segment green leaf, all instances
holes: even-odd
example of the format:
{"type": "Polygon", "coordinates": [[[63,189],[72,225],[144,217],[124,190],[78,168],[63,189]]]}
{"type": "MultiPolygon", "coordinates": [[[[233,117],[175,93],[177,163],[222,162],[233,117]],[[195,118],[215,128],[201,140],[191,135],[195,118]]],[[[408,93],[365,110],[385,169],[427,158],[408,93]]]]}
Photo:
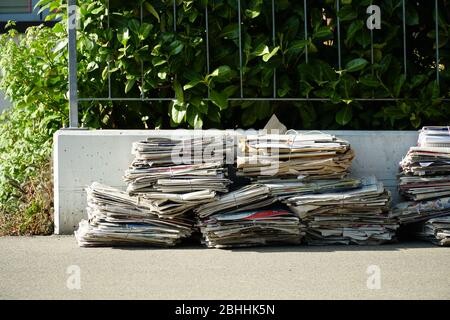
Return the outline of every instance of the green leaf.
{"type": "Polygon", "coordinates": [[[150,34],[150,33],[153,28],[153,26],[147,23],[144,23],[140,26],[139,31],[139,39],[142,41],[146,39],[147,39],[150,34]]]}
{"type": "Polygon", "coordinates": [[[401,74],[395,83],[393,90],[393,93],[394,97],[399,97],[400,95],[401,90],[406,80],[406,78],[405,74],[401,74]]]}
{"type": "Polygon", "coordinates": [[[313,35],[315,39],[327,39],[333,36],[333,34],[330,28],[330,27],[325,26],[321,26],[318,30],[314,32],[314,35],[313,35]]]}
{"type": "Polygon", "coordinates": [[[221,119],[221,116],[220,111],[217,107],[213,106],[212,106],[208,108],[208,112],[207,115],[208,119],[214,123],[220,123],[221,119]]]}
{"type": "Polygon", "coordinates": [[[183,87],[184,91],[186,91],[195,87],[199,84],[203,82],[202,80],[195,80],[191,81],[185,85],[183,87]]]}
{"type": "Polygon", "coordinates": [[[406,8],[406,24],[410,26],[418,25],[419,23],[419,15],[416,9],[411,5],[407,5],[406,8]]]}
{"type": "Polygon", "coordinates": [[[209,76],[209,77],[214,78],[216,78],[216,80],[223,81],[223,80],[228,81],[232,71],[230,67],[226,65],[222,66],[221,66],[213,71],[209,76]]]}
{"type": "Polygon", "coordinates": [[[186,119],[190,126],[196,129],[198,129],[202,128],[203,124],[203,121],[201,116],[198,112],[196,108],[193,106],[191,105],[187,107],[186,119]]]}
{"type": "Polygon", "coordinates": [[[176,124],[179,124],[184,121],[186,114],[187,108],[185,104],[178,101],[176,101],[172,103],[171,110],[171,117],[172,121],[176,124]]]}
{"type": "Polygon", "coordinates": [[[360,20],[357,20],[352,22],[347,30],[347,34],[346,39],[347,42],[353,40],[353,39],[358,31],[360,31],[364,26],[364,22],[360,20]]]}
{"type": "Polygon", "coordinates": [[[67,48],[68,42],[68,41],[69,40],[65,39],[61,41],[60,41],[56,47],[55,46],[54,52],[56,53],[62,50],[67,48]]]}
{"type": "Polygon", "coordinates": [[[127,80],[125,88],[125,93],[127,93],[131,91],[134,86],[136,82],[136,79],[134,78],[130,78],[132,79],[127,80]]]}
{"type": "Polygon", "coordinates": [[[344,126],[350,122],[353,116],[352,109],[352,107],[348,104],[336,114],[336,122],[341,125],[344,126]]]}
{"type": "Polygon", "coordinates": [[[347,63],[346,68],[347,71],[350,72],[356,72],[362,70],[368,63],[368,61],[363,58],[356,58],[358,59],[354,59],[347,63]]]}
{"type": "Polygon", "coordinates": [[[157,20],[159,24],[161,22],[160,17],[158,13],[155,9],[150,3],[146,2],[145,1],[144,5],[148,12],[151,13],[157,20]]]}
{"type": "Polygon", "coordinates": [[[340,17],[340,21],[342,22],[349,21],[357,19],[358,15],[357,11],[356,10],[351,7],[353,6],[346,5],[341,8],[339,13],[338,16],[340,17]]]}
{"type": "Polygon", "coordinates": [[[258,119],[258,115],[255,111],[253,107],[252,107],[244,110],[241,117],[241,121],[244,127],[249,127],[254,124],[257,120],[258,119]]]}
{"type": "Polygon", "coordinates": [[[263,43],[256,47],[255,50],[251,53],[255,56],[262,56],[266,54],[270,53],[270,50],[268,46],[263,43]]]}
{"type": "Polygon", "coordinates": [[[171,56],[177,55],[181,53],[184,47],[184,45],[181,41],[177,40],[176,40],[172,42],[169,47],[169,52],[171,56]]]}
{"type": "Polygon", "coordinates": [[[277,52],[278,52],[280,48],[278,47],[276,47],[269,53],[264,54],[262,59],[263,59],[264,62],[268,62],[273,56],[275,56],[277,52]]]}
{"type": "Polygon", "coordinates": [[[227,39],[234,40],[239,38],[239,26],[237,23],[233,23],[228,25],[223,29],[221,35],[220,33],[220,37],[227,39]]]}
{"type": "Polygon", "coordinates": [[[160,57],[155,57],[153,58],[152,59],[152,63],[154,67],[156,67],[164,64],[168,62],[164,59],[160,57]]]}
{"type": "Polygon", "coordinates": [[[174,87],[175,95],[177,99],[180,103],[184,103],[184,94],[183,89],[180,83],[176,80],[175,79],[173,86],[174,87]]]}
{"type": "Polygon", "coordinates": [[[366,86],[370,87],[375,88],[380,86],[380,83],[379,79],[375,76],[370,74],[366,74],[359,79],[359,82],[366,86]]]}
{"type": "Polygon", "coordinates": [[[130,33],[128,28],[124,27],[125,28],[120,29],[117,35],[119,42],[122,43],[123,46],[127,46],[127,44],[130,38],[130,33]]]}
{"type": "Polygon", "coordinates": [[[210,96],[211,102],[220,108],[220,110],[223,110],[228,108],[228,97],[223,93],[213,90],[211,90],[210,96]]]}

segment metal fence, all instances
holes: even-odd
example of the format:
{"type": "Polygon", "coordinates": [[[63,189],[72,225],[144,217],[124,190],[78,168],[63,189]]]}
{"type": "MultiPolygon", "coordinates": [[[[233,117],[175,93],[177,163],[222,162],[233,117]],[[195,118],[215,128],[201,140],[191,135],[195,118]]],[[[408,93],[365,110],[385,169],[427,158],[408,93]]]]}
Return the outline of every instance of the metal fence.
{"type": "MultiPolygon", "coordinates": [[[[108,72],[108,97],[78,97],[77,86],[77,53],[76,49],[77,45],[76,34],[76,4],[77,0],[68,0],[69,8],[68,12],[69,20],[69,99],[70,111],[69,124],[70,128],[76,128],[79,126],[78,117],[78,102],[89,101],[140,101],[144,102],[153,101],[172,101],[177,98],[161,98],[147,97],[143,91],[140,97],[131,98],[121,97],[113,97],[111,91],[111,74],[108,72]]],[[[332,100],[328,98],[312,98],[308,96],[302,97],[283,98],[277,97],[277,73],[274,69],[273,86],[273,97],[244,97],[243,55],[242,34],[242,23],[241,0],[237,0],[239,37],[239,52],[240,92],[239,97],[228,98],[229,101],[265,101],[306,102],[313,101],[324,102],[332,100]]],[[[440,61],[439,40],[439,0],[434,0],[436,44],[435,56],[436,70],[436,80],[439,86],[440,78],[440,72],[439,67],[440,61]]],[[[406,13],[406,4],[407,0],[402,0],[403,56],[403,70],[406,77],[407,74],[407,46],[406,13]]],[[[337,57],[339,69],[342,69],[341,30],[341,24],[339,16],[341,0],[336,0],[336,8],[337,18],[336,22],[337,44],[337,57]]],[[[209,20],[208,17],[208,7],[206,4],[205,9],[205,33],[207,73],[210,74],[209,20]]],[[[273,45],[276,46],[276,19],[275,0],[271,0],[272,20],[272,29],[273,45]]],[[[403,98],[374,98],[355,98],[352,100],[361,101],[377,101],[392,102],[406,100],[403,98]]],[[[177,25],[175,17],[177,16],[177,7],[176,0],[173,0],[173,12],[174,18],[173,31],[177,32],[177,25]]],[[[371,63],[374,64],[374,32],[371,28],[371,63]]],[[[307,19],[304,19],[304,34],[305,40],[308,40],[308,24],[307,19]]],[[[307,17],[308,7],[308,0],[298,0],[303,2],[304,17],[307,17]]],[[[308,45],[305,48],[305,62],[309,63],[308,45]]],[[[108,9],[108,27],[110,26],[109,5],[110,0],[106,0],[106,4],[108,9]]],[[[143,21],[143,6],[141,3],[140,8],[140,14],[141,24],[143,21]]],[[[144,68],[142,61],[141,66],[141,79],[144,80],[144,68]]],[[[203,100],[209,100],[209,94],[203,100]]],[[[443,99],[443,101],[450,101],[450,99],[443,99]]],[[[108,70],[110,66],[108,61],[108,70]]]]}

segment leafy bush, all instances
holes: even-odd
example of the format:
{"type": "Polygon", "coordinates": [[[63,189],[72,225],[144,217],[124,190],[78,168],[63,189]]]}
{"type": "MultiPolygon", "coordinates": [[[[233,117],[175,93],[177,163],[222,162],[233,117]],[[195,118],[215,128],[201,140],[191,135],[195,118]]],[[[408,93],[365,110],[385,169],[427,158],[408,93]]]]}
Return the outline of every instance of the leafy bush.
{"type": "Polygon", "coordinates": [[[26,35],[18,35],[13,29],[0,37],[0,66],[2,73],[0,87],[14,103],[13,107],[2,114],[0,120],[0,207],[2,220],[8,217],[9,224],[1,223],[2,229],[9,229],[13,233],[50,233],[51,229],[51,171],[48,166],[52,149],[52,134],[67,121],[67,101],[64,96],[67,85],[67,61],[63,54],[52,51],[60,39],[51,29],[42,27],[28,28],[26,35]],[[46,218],[36,222],[33,217],[36,211],[46,218]]]}
{"type": "Polygon", "coordinates": [[[382,28],[373,32],[374,43],[373,58],[371,52],[371,33],[365,25],[369,0],[342,1],[339,15],[341,23],[342,67],[338,67],[336,0],[310,1],[307,20],[308,36],[305,38],[303,1],[276,0],[276,29],[275,42],[272,36],[272,12],[271,1],[259,0],[242,0],[242,51],[243,97],[272,98],[274,91],[274,70],[276,70],[276,98],[306,97],[330,100],[325,102],[309,101],[304,102],[226,101],[241,96],[240,80],[239,29],[236,0],[193,1],[177,0],[176,33],[174,29],[173,0],[123,2],[119,0],[110,0],[110,21],[108,25],[105,1],[91,1],[80,3],[81,26],[80,39],[80,72],[91,80],[79,89],[82,96],[106,97],[108,78],[110,74],[113,97],[129,97],[177,98],[174,102],[122,103],[116,102],[108,108],[107,114],[93,105],[84,119],[85,124],[110,125],[117,127],[135,125],[141,119],[147,127],[260,127],[275,112],[289,127],[327,129],[345,128],[360,129],[413,129],[425,123],[445,123],[449,120],[448,103],[442,100],[449,97],[449,37],[450,6],[443,0],[439,16],[441,85],[436,83],[434,3],[424,0],[407,2],[407,74],[404,73],[403,63],[402,0],[378,0],[382,14],[382,28]],[[208,1],[209,25],[210,69],[207,66],[205,23],[205,5],[208,1]],[[392,99],[393,102],[359,101],[354,98],[370,99],[374,97],[392,99]],[[143,6],[141,24],[140,2],[143,6]]]}

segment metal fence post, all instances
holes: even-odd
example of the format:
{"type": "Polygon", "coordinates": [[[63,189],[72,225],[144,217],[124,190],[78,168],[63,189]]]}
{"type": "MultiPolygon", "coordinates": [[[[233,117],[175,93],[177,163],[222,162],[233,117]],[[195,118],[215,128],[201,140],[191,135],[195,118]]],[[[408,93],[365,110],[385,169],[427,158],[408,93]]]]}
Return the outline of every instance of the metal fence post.
{"type": "Polygon", "coordinates": [[[69,128],[78,128],[78,104],[77,81],[77,41],[76,37],[77,19],[76,14],[77,16],[76,0],[68,0],[68,47],[69,81],[69,128]]]}

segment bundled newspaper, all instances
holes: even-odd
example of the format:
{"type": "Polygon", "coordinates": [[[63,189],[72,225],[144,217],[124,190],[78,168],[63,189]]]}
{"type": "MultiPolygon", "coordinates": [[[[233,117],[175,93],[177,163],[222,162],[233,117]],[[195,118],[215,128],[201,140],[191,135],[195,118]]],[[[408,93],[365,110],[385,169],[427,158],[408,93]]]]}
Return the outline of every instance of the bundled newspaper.
{"type": "Polygon", "coordinates": [[[399,190],[401,195],[408,199],[416,201],[420,201],[432,199],[441,197],[445,197],[450,196],[450,175],[426,176],[417,176],[399,175],[399,190]]]}
{"type": "Polygon", "coordinates": [[[307,226],[306,240],[308,244],[381,244],[395,240],[396,231],[398,227],[397,221],[390,216],[389,212],[391,199],[390,194],[374,176],[359,180],[359,186],[344,191],[297,195],[284,199],[284,201],[300,218],[307,226]]]}
{"type": "Polygon", "coordinates": [[[434,147],[411,147],[405,157],[400,163],[403,174],[408,175],[422,176],[435,175],[448,175],[450,172],[450,148],[434,147]]]}
{"type": "Polygon", "coordinates": [[[418,142],[419,147],[437,147],[450,148],[450,126],[429,126],[427,127],[423,127],[420,132],[418,142]]]}
{"type": "Polygon", "coordinates": [[[443,217],[433,218],[426,221],[425,223],[421,224],[419,230],[415,233],[418,237],[423,239],[434,243],[437,245],[446,246],[450,246],[450,216],[445,216],[443,217]]]}
{"type": "Polygon", "coordinates": [[[393,215],[399,220],[401,224],[408,224],[416,222],[420,222],[431,218],[445,216],[450,214],[450,197],[445,197],[424,201],[418,201],[402,202],[396,205],[393,211],[393,215]]]}
{"type": "Polygon", "coordinates": [[[204,237],[204,243],[211,248],[218,248],[241,247],[260,245],[283,244],[299,244],[305,233],[305,227],[299,222],[299,218],[289,211],[280,209],[263,209],[238,212],[231,212],[213,215],[203,220],[199,223],[200,229],[204,237]]]}
{"type": "Polygon", "coordinates": [[[178,243],[182,239],[190,236],[193,229],[193,223],[192,219],[183,218],[163,219],[152,213],[152,203],[142,198],[130,196],[126,193],[98,183],[93,183],[87,190],[88,208],[87,206],[88,221],[84,220],[80,222],[78,230],[75,232],[75,236],[80,246],[101,246],[124,245],[141,245],[172,246],[178,243]]]}
{"type": "Polygon", "coordinates": [[[172,193],[199,191],[207,189],[212,191],[227,192],[230,181],[225,176],[224,162],[227,156],[232,150],[233,145],[224,136],[199,137],[195,136],[181,139],[158,137],[160,138],[148,138],[147,140],[133,143],[132,152],[135,157],[130,167],[125,173],[125,181],[128,185],[127,191],[131,194],[137,194],[158,191],[172,193]]]}
{"type": "Polygon", "coordinates": [[[260,177],[253,183],[258,184],[265,185],[270,189],[270,193],[280,201],[295,195],[299,195],[332,192],[348,190],[360,187],[361,183],[359,179],[346,178],[342,179],[328,180],[306,181],[296,179],[268,178],[260,177]]]}
{"type": "Polygon", "coordinates": [[[252,210],[262,208],[272,204],[276,201],[276,198],[272,196],[268,187],[264,185],[252,184],[254,185],[248,185],[218,197],[212,201],[201,205],[195,208],[194,211],[199,218],[205,218],[214,214],[220,213],[244,211],[252,210]]]}
{"type": "Polygon", "coordinates": [[[325,179],[342,178],[347,175],[352,161],[354,157],[354,153],[348,142],[337,138],[331,135],[319,132],[311,132],[302,134],[295,134],[277,135],[273,134],[253,135],[248,135],[241,138],[239,142],[239,148],[237,158],[237,166],[239,174],[245,176],[297,176],[308,177],[318,179],[325,179]]]}
{"type": "Polygon", "coordinates": [[[172,217],[181,216],[202,204],[213,201],[218,193],[226,193],[231,182],[226,176],[225,161],[228,152],[232,152],[232,143],[222,136],[195,136],[179,139],[159,137],[133,143],[132,152],[135,157],[130,167],[125,173],[125,181],[128,185],[127,191],[132,195],[138,195],[147,200],[152,204],[151,212],[161,217],[172,217]]]}
{"type": "Polygon", "coordinates": [[[450,214],[450,134],[449,127],[424,127],[420,132],[418,140],[418,147],[411,147],[404,159],[400,163],[401,172],[399,176],[399,191],[401,195],[409,201],[397,204],[393,211],[394,216],[399,220],[402,225],[411,225],[410,230],[420,229],[416,234],[419,238],[430,240],[435,243],[441,241],[446,242],[445,238],[438,238],[437,233],[440,237],[444,232],[436,231],[443,225],[436,221],[445,221],[450,214]]]}

